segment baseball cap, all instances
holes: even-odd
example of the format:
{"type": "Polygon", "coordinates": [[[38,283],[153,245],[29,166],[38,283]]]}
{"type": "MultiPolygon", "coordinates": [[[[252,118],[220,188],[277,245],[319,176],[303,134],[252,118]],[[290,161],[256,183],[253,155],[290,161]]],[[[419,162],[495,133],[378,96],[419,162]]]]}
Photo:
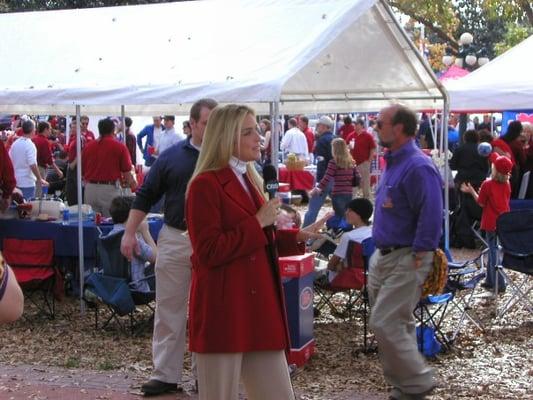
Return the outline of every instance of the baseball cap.
{"type": "Polygon", "coordinates": [[[502,173],[500,174],[506,175],[511,173],[513,167],[513,163],[512,162],[508,157],[504,156],[498,156],[493,162],[497,172],[502,173]]]}
{"type": "Polygon", "coordinates": [[[330,117],[325,116],[323,116],[319,118],[318,124],[321,124],[327,126],[328,128],[332,128],[333,126],[333,122],[330,117]]]}
{"type": "Polygon", "coordinates": [[[347,209],[349,209],[359,215],[363,221],[368,221],[371,217],[373,212],[373,208],[372,204],[368,199],[362,198],[357,198],[350,201],[346,206],[347,209]]]}

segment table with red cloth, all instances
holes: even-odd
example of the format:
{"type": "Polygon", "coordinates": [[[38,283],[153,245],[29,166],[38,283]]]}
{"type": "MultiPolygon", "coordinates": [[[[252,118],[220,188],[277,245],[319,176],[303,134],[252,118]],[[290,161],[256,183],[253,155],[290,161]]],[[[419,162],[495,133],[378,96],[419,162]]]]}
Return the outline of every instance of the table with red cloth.
{"type": "Polygon", "coordinates": [[[285,167],[279,167],[279,181],[283,183],[288,183],[290,186],[290,190],[311,190],[314,188],[315,178],[311,172],[304,170],[289,170],[285,167]]]}

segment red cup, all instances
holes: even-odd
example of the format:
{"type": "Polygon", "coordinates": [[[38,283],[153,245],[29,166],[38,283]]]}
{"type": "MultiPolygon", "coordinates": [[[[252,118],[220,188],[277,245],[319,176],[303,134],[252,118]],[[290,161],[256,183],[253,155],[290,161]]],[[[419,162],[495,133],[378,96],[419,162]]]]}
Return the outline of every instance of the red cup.
{"type": "Polygon", "coordinates": [[[96,225],[100,225],[102,221],[103,218],[101,213],[97,212],[95,215],[95,223],[96,225]]]}
{"type": "Polygon", "coordinates": [[[148,153],[149,155],[153,155],[155,151],[155,147],[151,146],[148,146],[148,153]]]}

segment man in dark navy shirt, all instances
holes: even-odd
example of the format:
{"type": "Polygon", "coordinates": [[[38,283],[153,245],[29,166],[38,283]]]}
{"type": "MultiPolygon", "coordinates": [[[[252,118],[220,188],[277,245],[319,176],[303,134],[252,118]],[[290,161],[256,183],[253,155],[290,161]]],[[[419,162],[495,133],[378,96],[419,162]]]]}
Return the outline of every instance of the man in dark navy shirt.
{"type": "MultiPolygon", "coordinates": [[[[331,142],[335,136],[332,134],[333,122],[329,117],[324,116],[319,119],[316,129],[318,137],[315,143],[314,155],[316,162],[317,169],[316,172],[316,183],[320,182],[325,174],[329,162],[332,158],[331,147],[331,142]]],[[[319,212],[326,198],[330,194],[333,185],[333,181],[330,181],[320,194],[310,197],[308,209],[304,217],[303,227],[307,226],[315,222],[319,212]]]]}
{"type": "Polygon", "coordinates": [[[413,312],[420,298],[423,284],[433,265],[433,259],[441,234],[443,213],[442,198],[442,179],[432,160],[416,146],[415,137],[417,121],[414,113],[404,106],[396,105],[381,110],[377,124],[380,144],[390,150],[386,156],[387,167],[377,190],[372,235],[377,248],[370,261],[368,284],[369,301],[372,307],[370,325],[376,337],[385,378],[393,388],[390,399],[424,399],[426,394],[434,388],[433,373],[418,351],[413,312]]]}
{"type": "Polygon", "coordinates": [[[157,245],[158,253],[155,267],[156,285],[156,307],[152,348],[154,368],[150,380],[142,385],[141,389],[146,396],[178,391],[182,376],[187,314],[187,305],[191,275],[191,246],[184,217],[185,195],[188,183],[195,168],[206,124],[211,111],[217,104],[213,99],[201,99],[193,105],[190,112],[191,136],[165,150],[151,167],[150,171],[142,186],[137,192],[126,226],[121,246],[122,253],[130,260],[134,253],[139,254],[139,246],[135,237],[136,230],[151,208],[164,194],[165,198],[164,225],[160,232],[157,245]]]}

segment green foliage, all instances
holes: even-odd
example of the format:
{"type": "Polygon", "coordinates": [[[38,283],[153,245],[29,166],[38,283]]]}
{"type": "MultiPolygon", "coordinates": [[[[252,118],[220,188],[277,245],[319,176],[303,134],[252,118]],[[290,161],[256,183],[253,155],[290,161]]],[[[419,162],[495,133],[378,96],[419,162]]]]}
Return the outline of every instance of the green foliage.
{"type": "Polygon", "coordinates": [[[31,11],[45,10],[66,9],[85,8],[115,6],[127,5],[148,4],[169,2],[172,0],[0,0],[0,12],[8,12],[31,11]],[[6,5],[3,8],[2,5],[6,5]]]}
{"type": "MultiPolygon", "coordinates": [[[[533,33],[533,2],[529,0],[390,0],[391,6],[399,12],[406,15],[426,27],[426,45],[430,51],[430,63],[435,70],[441,70],[442,65],[438,60],[443,56],[445,44],[450,46],[455,54],[459,49],[458,39],[463,32],[470,32],[474,37],[474,46],[478,48],[484,47],[489,58],[493,58],[509,48],[515,45],[533,33]]],[[[413,36],[415,42],[420,39],[413,36]]]]}
{"type": "Polygon", "coordinates": [[[500,42],[496,43],[494,47],[496,56],[501,54],[513,47],[527,38],[533,34],[533,29],[522,25],[518,25],[510,23],[507,28],[502,40],[500,42]]]}

